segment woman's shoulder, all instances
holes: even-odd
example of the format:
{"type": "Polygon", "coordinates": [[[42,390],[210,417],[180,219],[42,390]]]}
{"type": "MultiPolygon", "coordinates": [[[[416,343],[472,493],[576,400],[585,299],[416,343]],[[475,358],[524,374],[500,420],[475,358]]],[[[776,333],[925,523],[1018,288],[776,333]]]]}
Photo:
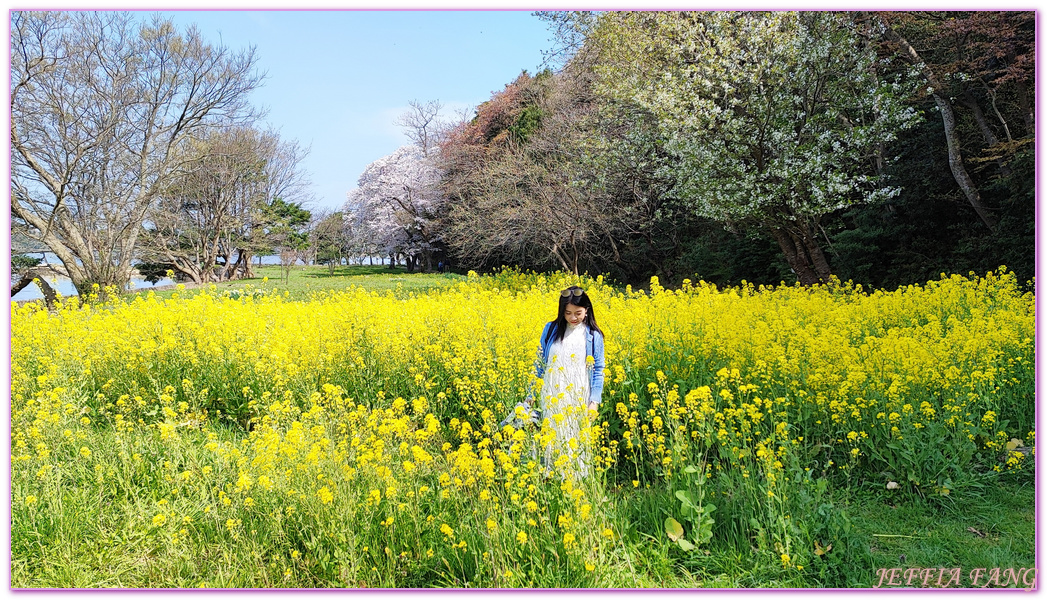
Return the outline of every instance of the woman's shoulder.
{"type": "Polygon", "coordinates": [[[603,343],[605,337],[602,331],[595,328],[587,327],[587,331],[589,336],[594,340],[598,340],[603,343]]]}

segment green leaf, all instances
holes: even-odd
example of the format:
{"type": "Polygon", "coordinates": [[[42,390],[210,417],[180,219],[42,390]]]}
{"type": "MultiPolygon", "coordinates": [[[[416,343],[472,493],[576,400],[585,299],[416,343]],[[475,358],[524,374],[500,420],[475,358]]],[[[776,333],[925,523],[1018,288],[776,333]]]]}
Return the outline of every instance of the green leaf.
{"type": "Polygon", "coordinates": [[[696,537],[699,544],[706,544],[712,539],[712,535],[711,526],[707,525],[703,525],[696,537]]]}
{"type": "Polygon", "coordinates": [[[694,501],[688,491],[680,490],[675,492],[675,496],[681,501],[681,510],[685,518],[690,518],[699,513],[700,509],[694,501]]]}
{"type": "Polygon", "coordinates": [[[676,540],[676,541],[680,548],[686,551],[691,551],[696,547],[692,543],[687,540],[683,538],[676,540]]]}
{"type": "Polygon", "coordinates": [[[684,533],[682,525],[678,521],[671,517],[668,517],[665,521],[665,530],[668,537],[673,541],[678,541],[682,539],[684,533]]]}

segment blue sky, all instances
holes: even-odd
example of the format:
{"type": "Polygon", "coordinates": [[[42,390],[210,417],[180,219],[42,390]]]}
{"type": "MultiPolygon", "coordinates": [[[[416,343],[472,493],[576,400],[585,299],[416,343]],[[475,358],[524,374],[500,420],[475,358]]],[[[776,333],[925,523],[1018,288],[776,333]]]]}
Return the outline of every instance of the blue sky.
{"type": "Polygon", "coordinates": [[[367,164],[409,142],[394,122],[411,101],[439,100],[445,105],[444,112],[450,118],[456,110],[475,107],[510,82],[524,69],[533,73],[541,67],[542,51],[552,46],[546,24],[527,11],[303,11],[166,11],[181,28],[195,22],[206,40],[235,50],[255,46],[259,69],[268,73],[264,85],[252,95],[253,104],[270,109],[265,121],[278,130],[283,140],[296,140],[311,151],[304,164],[314,185],[315,207],[339,210],[367,164]]]}

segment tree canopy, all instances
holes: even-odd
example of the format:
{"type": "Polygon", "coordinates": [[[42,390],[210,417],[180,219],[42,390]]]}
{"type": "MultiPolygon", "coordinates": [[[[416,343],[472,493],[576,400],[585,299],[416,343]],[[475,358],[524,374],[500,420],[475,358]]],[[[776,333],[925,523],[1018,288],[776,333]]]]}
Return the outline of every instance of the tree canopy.
{"type": "Polygon", "coordinates": [[[285,265],[301,259],[336,263],[349,253],[384,254],[426,270],[447,259],[463,270],[503,266],[606,273],[627,283],[703,278],[719,283],[826,282],[835,276],[877,286],[903,285],[949,272],[986,271],[1005,264],[1028,281],[1035,268],[1035,13],[1028,11],[568,11],[536,13],[549,24],[555,42],[546,53],[548,69],[521,74],[457,121],[444,120],[440,101],[413,101],[398,121],[413,143],[367,165],[339,215],[311,211],[308,175],[299,168],[306,150],[256,126],[259,115],[247,98],[262,82],[253,48],[237,52],[207,43],[193,26],[181,31],[163,17],[123,12],[11,12],[11,215],[19,239],[57,254],[77,289],[126,284],[135,266],[199,282],[251,276],[251,256],[279,251],[285,265]]]}
{"type": "Polygon", "coordinates": [[[1032,93],[1033,12],[657,11],[566,12],[538,13],[549,23],[556,41],[546,57],[558,70],[518,76],[442,137],[440,154],[446,203],[446,249],[464,266],[489,268],[511,263],[534,269],[558,268],[608,272],[638,284],[655,274],[677,280],[695,275],[723,282],[827,281],[835,275],[875,285],[906,284],[946,271],[989,270],[1006,263],[1027,279],[1033,275],[1032,93]]]}
{"type": "Polygon", "coordinates": [[[358,188],[349,194],[345,211],[354,215],[358,229],[364,230],[372,242],[386,254],[402,254],[421,260],[427,270],[432,268],[433,250],[441,238],[438,216],[443,204],[438,185],[441,175],[438,168],[419,146],[409,145],[400,148],[391,154],[369,164],[359,178],[358,188]]]}
{"type": "MultiPolygon", "coordinates": [[[[287,237],[283,224],[289,213],[287,201],[296,202],[295,207],[308,200],[307,180],[299,165],[304,152],[295,143],[282,142],[274,132],[261,132],[251,126],[210,130],[206,135],[186,140],[179,148],[178,166],[172,173],[147,216],[141,247],[143,258],[160,264],[197,283],[226,280],[251,274],[251,257],[254,253],[271,251],[287,237]]],[[[302,227],[300,215],[295,215],[294,227],[302,227]]]]}
{"type": "Polygon", "coordinates": [[[880,73],[876,51],[857,33],[855,23],[845,14],[818,12],[707,12],[610,13],[602,17],[587,41],[595,46],[598,89],[612,96],[641,106],[653,112],[669,149],[680,161],[672,166],[679,194],[698,215],[727,223],[740,223],[767,228],[779,243],[788,262],[803,284],[827,280],[832,271],[817,240],[820,217],[859,202],[879,202],[899,193],[883,178],[884,145],[895,140],[898,132],[914,123],[918,115],[902,101],[911,85],[880,73]]]}
{"type": "Polygon", "coordinates": [[[94,284],[123,286],[129,279],[144,221],[176,163],[178,144],[217,123],[238,123],[254,117],[246,96],[262,82],[253,51],[235,52],[206,43],[194,27],[182,32],[159,15],[141,23],[129,12],[34,12],[14,11],[11,16],[11,76],[12,218],[31,236],[45,243],[60,259],[77,289],[82,292],[94,284]]]}

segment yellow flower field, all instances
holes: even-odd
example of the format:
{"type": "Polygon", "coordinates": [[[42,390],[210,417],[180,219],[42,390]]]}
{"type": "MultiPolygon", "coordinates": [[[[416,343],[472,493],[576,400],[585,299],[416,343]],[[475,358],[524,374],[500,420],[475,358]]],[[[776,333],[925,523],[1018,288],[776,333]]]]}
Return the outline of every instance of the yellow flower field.
{"type": "Polygon", "coordinates": [[[756,549],[757,560],[791,585],[834,585],[843,563],[824,549],[842,531],[834,518],[806,519],[835,490],[859,485],[937,502],[997,477],[1028,477],[1034,443],[1034,301],[1005,269],[979,278],[954,276],[894,291],[866,291],[852,285],[719,289],[699,281],[668,291],[652,280],[649,291],[617,290],[596,278],[505,271],[426,293],[328,292],[301,303],[255,289],[81,305],[73,298],[51,313],[36,305],[12,306],[12,586],[320,587],[334,586],[625,587],[665,585],[634,553],[640,541],[686,557],[729,542],[756,549]],[[538,459],[550,427],[499,430],[497,424],[528,391],[542,325],[555,316],[557,293],[571,283],[587,289],[606,339],[607,379],[602,406],[579,442],[594,446],[598,472],[582,480],[544,467],[538,459]],[[76,564],[59,560],[78,547],[76,564]]]}

